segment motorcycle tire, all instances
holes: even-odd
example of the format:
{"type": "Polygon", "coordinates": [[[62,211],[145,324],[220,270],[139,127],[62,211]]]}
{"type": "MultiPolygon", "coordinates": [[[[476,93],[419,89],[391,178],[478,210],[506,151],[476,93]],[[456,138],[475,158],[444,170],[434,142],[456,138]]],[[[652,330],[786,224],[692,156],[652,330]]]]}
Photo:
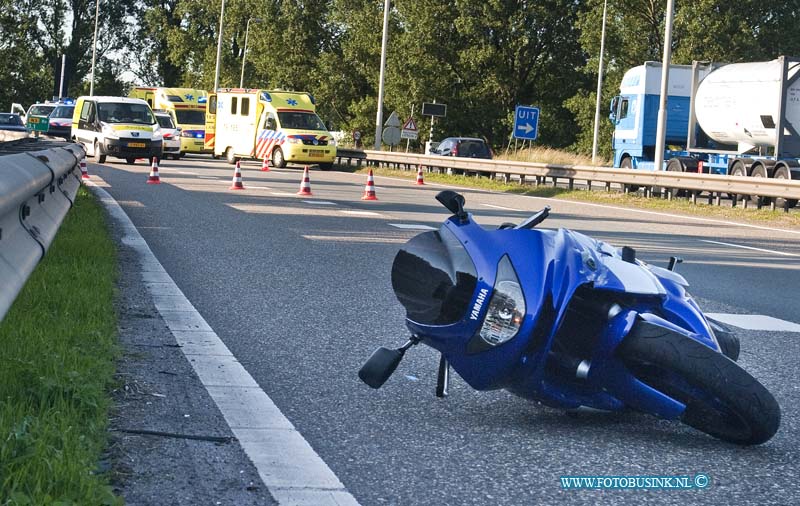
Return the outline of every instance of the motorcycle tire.
{"type": "Polygon", "coordinates": [[[726,356],[686,336],[644,321],[639,321],[618,348],[618,356],[634,375],[643,382],[687,406],[680,418],[683,423],[719,439],[741,445],[754,445],[766,442],[776,433],[780,424],[780,407],[770,392],[754,378],[726,356]]]}

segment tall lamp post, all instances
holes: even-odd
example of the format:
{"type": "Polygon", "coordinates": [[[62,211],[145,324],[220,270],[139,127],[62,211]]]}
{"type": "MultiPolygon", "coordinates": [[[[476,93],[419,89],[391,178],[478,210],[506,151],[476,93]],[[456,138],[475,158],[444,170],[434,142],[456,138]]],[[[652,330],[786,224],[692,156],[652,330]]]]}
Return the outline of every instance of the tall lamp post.
{"type": "Polygon", "coordinates": [[[259,23],[263,22],[261,18],[249,18],[246,25],[246,29],[244,49],[243,54],[241,74],[240,81],[240,88],[243,88],[243,84],[245,65],[248,43],[248,39],[250,22],[255,21],[253,22],[259,23]]]}
{"type": "Polygon", "coordinates": [[[219,25],[218,41],[216,57],[215,75],[213,91],[216,92],[219,86],[220,64],[222,43],[223,29],[223,24],[225,5],[225,0],[222,0],[221,5],[221,9],[219,25]]]}
{"type": "Polygon", "coordinates": [[[657,130],[656,135],[656,143],[654,161],[655,170],[662,170],[664,161],[665,142],[667,114],[667,103],[669,72],[671,60],[671,54],[672,32],[674,16],[674,0],[667,0],[667,7],[665,25],[664,47],[662,61],[662,69],[660,95],[657,130]]]}
{"type": "Polygon", "coordinates": [[[99,0],[96,0],[95,24],[94,31],[93,42],[92,59],[91,72],[90,87],[90,91],[89,95],[93,97],[93,92],[95,76],[96,47],[97,43],[98,22],[99,16],[99,0]]]}
{"type": "Polygon", "coordinates": [[[602,23],[600,52],[597,89],[596,105],[593,136],[592,159],[592,164],[596,163],[598,148],[600,112],[602,93],[603,73],[604,51],[604,45],[606,25],[607,0],[604,0],[602,23]]]}
{"type": "Polygon", "coordinates": [[[380,150],[381,146],[381,129],[383,121],[384,78],[388,37],[388,25],[390,5],[391,0],[385,0],[384,7],[383,32],[382,40],[381,57],[379,80],[379,94],[378,98],[376,122],[374,150],[380,150]]]}

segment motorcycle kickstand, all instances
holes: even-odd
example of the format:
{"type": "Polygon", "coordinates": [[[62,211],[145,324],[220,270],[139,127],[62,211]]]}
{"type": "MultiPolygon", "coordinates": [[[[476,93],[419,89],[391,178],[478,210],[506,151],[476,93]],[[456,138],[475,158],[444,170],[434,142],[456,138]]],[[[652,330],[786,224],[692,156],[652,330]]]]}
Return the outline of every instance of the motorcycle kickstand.
{"type": "Polygon", "coordinates": [[[443,398],[448,396],[448,392],[450,372],[449,363],[442,353],[440,360],[437,378],[436,397],[443,398]]]}

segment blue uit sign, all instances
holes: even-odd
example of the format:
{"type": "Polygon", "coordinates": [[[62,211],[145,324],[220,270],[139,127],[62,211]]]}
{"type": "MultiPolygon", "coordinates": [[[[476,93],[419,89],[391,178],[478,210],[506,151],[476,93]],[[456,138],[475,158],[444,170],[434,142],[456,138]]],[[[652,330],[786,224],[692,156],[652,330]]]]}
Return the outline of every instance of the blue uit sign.
{"type": "Polygon", "coordinates": [[[525,140],[533,140],[537,139],[538,129],[539,108],[527,106],[516,106],[515,111],[515,116],[513,134],[514,138],[525,140]]]}

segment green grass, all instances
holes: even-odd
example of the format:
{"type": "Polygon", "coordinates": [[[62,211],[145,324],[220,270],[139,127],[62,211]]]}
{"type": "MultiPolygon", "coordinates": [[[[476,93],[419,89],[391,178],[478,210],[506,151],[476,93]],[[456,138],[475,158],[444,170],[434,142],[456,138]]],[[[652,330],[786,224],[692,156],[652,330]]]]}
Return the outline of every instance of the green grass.
{"type": "Polygon", "coordinates": [[[68,214],[48,253],[35,270],[0,326],[0,505],[90,505],[121,504],[122,500],[114,496],[106,476],[97,470],[107,444],[107,428],[116,356],[116,320],[113,303],[116,274],[116,251],[107,229],[103,212],[93,197],[81,187],[74,207],[68,214]]]}
{"type": "MultiPolygon", "coordinates": [[[[425,182],[429,182],[525,195],[597,203],[680,214],[692,216],[723,219],[786,228],[800,228],[800,214],[796,210],[786,214],[782,210],[770,211],[767,207],[760,210],[753,207],[747,209],[708,205],[705,197],[698,198],[698,204],[694,205],[685,199],[675,199],[671,201],[654,198],[645,198],[636,194],[627,195],[620,192],[606,192],[600,189],[603,185],[595,184],[595,191],[576,190],[572,191],[561,188],[555,188],[551,185],[536,187],[528,185],[510,184],[484,177],[450,175],[433,173],[424,173],[425,182]]],[[[415,179],[416,171],[373,167],[374,173],[378,175],[415,179]]],[[[363,167],[356,172],[366,172],[369,168],[363,167]]]]}

